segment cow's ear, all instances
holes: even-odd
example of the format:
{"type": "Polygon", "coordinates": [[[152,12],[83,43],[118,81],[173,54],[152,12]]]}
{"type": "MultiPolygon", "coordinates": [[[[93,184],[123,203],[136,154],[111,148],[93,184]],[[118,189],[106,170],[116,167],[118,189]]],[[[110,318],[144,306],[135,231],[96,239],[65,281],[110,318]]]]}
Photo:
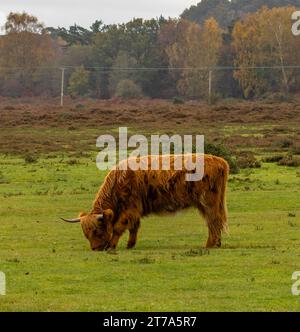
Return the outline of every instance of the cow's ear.
{"type": "Polygon", "coordinates": [[[87,213],[83,212],[82,211],[79,215],[79,219],[80,218],[87,216],[87,213]]]}
{"type": "Polygon", "coordinates": [[[107,223],[109,223],[113,221],[114,215],[113,211],[110,209],[106,209],[108,210],[104,210],[103,213],[103,220],[107,223]]]}

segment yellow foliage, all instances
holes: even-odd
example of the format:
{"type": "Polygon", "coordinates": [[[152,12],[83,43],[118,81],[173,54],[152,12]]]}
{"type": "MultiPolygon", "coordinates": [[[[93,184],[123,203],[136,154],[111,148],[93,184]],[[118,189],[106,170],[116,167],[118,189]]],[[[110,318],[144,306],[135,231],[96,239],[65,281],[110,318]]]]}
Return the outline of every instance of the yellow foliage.
{"type": "Polygon", "coordinates": [[[177,89],[182,95],[193,98],[203,97],[207,95],[208,77],[209,68],[212,68],[217,65],[219,53],[222,46],[222,31],[219,27],[217,22],[214,18],[210,18],[205,23],[203,27],[201,27],[195,23],[183,20],[179,21],[176,27],[176,38],[173,44],[168,47],[167,52],[171,69],[172,68],[180,68],[173,73],[177,80],[178,78],[177,89]]]}
{"type": "Polygon", "coordinates": [[[31,78],[38,66],[41,66],[54,58],[55,54],[53,44],[49,35],[43,32],[42,28],[42,24],[38,22],[36,18],[25,13],[20,14],[16,14],[11,13],[5,26],[7,33],[0,40],[0,60],[1,74],[5,77],[11,75],[12,71],[17,71],[20,75],[20,77],[26,77],[27,82],[31,78]]]}
{"type": "Polygon", "coordinates": [[[292,80],[293,72],[284,68],[284,66],[294,65],[298,64],[297,54],[299,54],[300,48],[300,40],[295,37],[291,32],[291,15],[296,9],[290,6],[270,9],[265,7],[253,14],[248,14],[243,21],[237,22],[233,31],[233,46],[235,53],[235,66],[240,68],[234,72],[234,78],[238,79],[246,97],[248,97],[266,92],[270,82],[275,82],[272,84],[278,84],[288,92],[292,80]],[[270,67],[272,66],[278,66],[278,70],[268,68],[254,69],[250,67],[270,67]]]}

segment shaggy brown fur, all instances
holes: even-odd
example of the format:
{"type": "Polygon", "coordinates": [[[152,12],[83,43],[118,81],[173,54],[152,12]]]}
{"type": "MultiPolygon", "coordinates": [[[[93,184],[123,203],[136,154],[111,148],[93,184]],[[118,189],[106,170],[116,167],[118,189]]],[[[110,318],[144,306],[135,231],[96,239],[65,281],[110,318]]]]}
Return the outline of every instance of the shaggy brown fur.
{"type": "MultiPolygon", "coordinates": [[[[196,207],[205,218],[209,231],[206,247],[221,247],[221,232],[227,230],[226,188],[229,169],[227,162],[221,158],[205,154],[204,178],[200,181],[194,182],[187,182],[185,176],[189,171],[185,170],[179,171],[174,169],[174,156],[171,156],[171,170],[145,171],[121,170],[119,166],[108,174],[95,199],[91,213],[80,215],[80,220],[84,234],[89,239],[92,250],[102,250],[106,248],[116,248],[120,237],[125,231],[129,230],[128,248],[133,248],[136,243],[141,218],[152,213],[175,212],[192,206],[196,207]]],[[[148,162],[151,163],[151,156],[141,158],[148,158],[148,162]]],[[[162,157],[159,157],[161,166],[162,157]]],[[[197,155],[193,155],[194,160],[197,155]]]]}

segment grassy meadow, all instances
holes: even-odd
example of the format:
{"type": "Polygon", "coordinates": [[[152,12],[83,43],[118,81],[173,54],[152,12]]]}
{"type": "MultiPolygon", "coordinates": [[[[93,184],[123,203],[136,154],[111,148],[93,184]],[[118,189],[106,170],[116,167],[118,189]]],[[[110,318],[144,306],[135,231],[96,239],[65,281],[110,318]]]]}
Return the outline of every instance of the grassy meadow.
{"type": "MultiPolygon", "coordinates": [[[[224,236],[221,250],[207,250],[203,248],[207,237],[207,228],[196,210],[183,211],[173,216],[151,216],[143,219],[136,249],[129,251],[125,249],[127,234],[123,236],[116,253],[92,252],[78,224],[71,225],[61,222],[58,217],[76,217],[80,211],[88,211],[105,174],[96,168],[95,159],[97,151],[95,145],[83,153],[66,153],[65,136],[56,150],[45,154],[37,153],[30,160],[26,147],[40,143],[39,130],[42,138],[47,129],[49,133],[48,140],[51,145],[51,126],[31,130],[22,123],[14,127],[8,125],[1,131],[2,147],[0,159],[0,271],[5,272],[7,280],[7,296],[0,296],[0,311],[300,311],[300,296],[291,296],[292,272],[300,270],[300,167],[279,166],[275,163],[263,163],[259,169],[245,169],[229,177],[228,202],[230,234],[224,236]],[[11,145],[12,153],[9,153],[9,134],[18,139],[20,152],[11,145]],[[21,144],[26,146],[21,152],[21,144]]],[[[264,124],[249,125],[249,133],[245,124],[241,127],[233,125],[225,130],[227,136],[238,134],[242,137],[259,137],[258,133],[266,129],[264,124]]],[[[276,152],[252,146],[260,160],[265,154],[271,155],[276,152]]],[[[61,128],[61,132],[70,139],[79,133],[61,128]]],[[[57,138],[52,144],[58,144],[57,138]]],[[[54,134],[59,130],[53,128],[54,134]]]]}

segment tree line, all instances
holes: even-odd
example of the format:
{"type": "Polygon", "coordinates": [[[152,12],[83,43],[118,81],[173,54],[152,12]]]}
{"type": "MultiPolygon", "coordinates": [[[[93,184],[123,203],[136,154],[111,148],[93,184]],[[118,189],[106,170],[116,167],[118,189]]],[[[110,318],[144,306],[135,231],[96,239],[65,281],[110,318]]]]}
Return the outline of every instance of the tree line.
{"type": "MultiPolygon", "coordinates": [[[[193,8],[183,13],[182,17],[175,19],[161,17],[148,20],[134,19],[127,23],[106,25],[100,20],[93,23],[89,29],[75,25],[68,28],[47,28],[35,17],[25,13],[11,13],[7,18],[4,35],[0,37],[0,96],[57,96],[60,92],[60,68],[65,67],[67,91],[72,97],[85,96],[96,98],[124,97],[129,98],[143,97],[156,98],[171,98],[177,96],[188,99],[206,99],[208,92],[208,79],[211,71],[215,97],[236,97],[253,98],[272,93],[291,93],[299,91],[299,77],[296,73],[296,69],[287,67],[298,65],[300,50],[300,37],[295,37],[291,32],[291,17],[296,8],[291,6],[271,8],[264,6],[255,12],[247,14],[224,27],[220,22],[220,15],[210,15],[210,11],[201,11],[209,14],[201,20],[191,19],[188,14],[193,8]]],[[[225,16],[227,0],[203,0],[200,5],[214,4],[225,16]]],[[[231,1],[231,6],[241,4],[241,1],[231,1]]]]}

